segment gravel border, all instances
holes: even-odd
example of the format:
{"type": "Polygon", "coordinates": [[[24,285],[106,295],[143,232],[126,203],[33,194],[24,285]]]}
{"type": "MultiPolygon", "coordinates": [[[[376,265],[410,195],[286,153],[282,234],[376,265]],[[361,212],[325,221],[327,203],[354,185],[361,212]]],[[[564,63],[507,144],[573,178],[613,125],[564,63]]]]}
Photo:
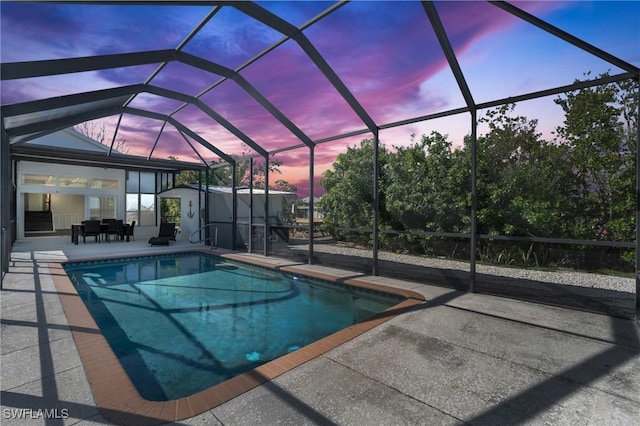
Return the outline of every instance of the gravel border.
{"type": "MultiPolygon", "coordinates": [[[[476,272],[489,275],[549,283],[588,288],[610,290],[627,293],[635,295],[635,280],[631,278],[618,277],[616,276],[565,270],[559,271],[543,271],[528,269],[511,268],[489,265],[476,264],[476,272]]],[[[403,264],[413,265],[437,269],[469,272],[470,264],[466,262],[437,258],[430,258],[410,255],[379,251],[378,256],[380,260],[385,260],[403,264]]],[[[353,248],[342,245],[314,244],[314,253],[323,253],[335,255],[354,256],[372,260],[372,250],[353,248]]],[[[297,252],[308,253],[308,243],[298,245],[288,245],[289,249],[297,252]]]]}

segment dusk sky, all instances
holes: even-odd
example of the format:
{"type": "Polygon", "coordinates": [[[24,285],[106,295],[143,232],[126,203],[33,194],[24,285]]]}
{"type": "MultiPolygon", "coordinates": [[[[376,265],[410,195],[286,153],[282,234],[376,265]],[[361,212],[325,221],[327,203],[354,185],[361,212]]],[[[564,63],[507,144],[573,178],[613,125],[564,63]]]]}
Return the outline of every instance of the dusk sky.
{"type": "MultiPolygon", "coordinates": [[[[420,2],[352,1],[303,30],[305,34],[378,126],[466,106],[420,2]]],[[[475,101],[479,103],[566,85],[590,72],[593,77],[606,72],[617,74],[624,71],[513,16],[491,4],[479,1],[441,2],[435,4],[475,101]]],[[[115,6],[11,3],[1,2],[1,63],[76,57],[177,48],[213,8],[209,6],[115,6]]],[[[287,41],[239,73],[313,141],[367,128],[295,41],[287,41]]],[[[513,3],[521,9],[635,66],[640,66],[640,1],[542,1],[513,3]]],[[[236,69],[284,36],[231,6],[222,7],[198,34],[183,47],[184,51],[231,69],[236,69]]],[[[2,105],[145,82],[160,64],[2,82],[1,99],[2,105]]],[[[299,145],[301,141],[233,81],[224,81],[200,99],[268,151],[299,145]]],[[[410,144],[412,133],[418,138],[435,130],[447,135],[456,146],[470,131],[469,113],[381,131],[381,143],[388,147],[410,144]]],[[[173,116],[227,154],[238,155],[254,152],[199,109],[188,105],[173,116]]],[[[196,96],[222,78],[175,61],[165,66],[150,84],[196,96]]],[[[161,129],[162,122],[125,114],[117,137],[126,139],[130,154],[147,156],[161,129]]],[[[304,148],[277,153],[283,172],[270,180],[283,179],[299,187],[299,197],[308,195],[308,150],[304,148]]],[[[298,28],[332,5],[334,2],[266,2],[257,3],[298,28]]],[[[551,141],[553,130],[563,122],[562,112],[554,103],[555,96],[518,104],[516,113],[540,120],[538,130],[551,141]]],[[[199,160],[176,129],[167,124],[153,156],[158,158],[177,157],[188,162],[199,160]]],[[[366,134],[316,146],[315,181],[331,165],[338,153],[372,135],[366,134]]],[[[183,104],[149,94],[136,96],[130,106],[167,114],[183,104]]],[[[201,146],[198,151],[208,162],[218,158],[201,146]]],[[[113,133],[118,117],[110,117],[103,120],[113,133]]]]}

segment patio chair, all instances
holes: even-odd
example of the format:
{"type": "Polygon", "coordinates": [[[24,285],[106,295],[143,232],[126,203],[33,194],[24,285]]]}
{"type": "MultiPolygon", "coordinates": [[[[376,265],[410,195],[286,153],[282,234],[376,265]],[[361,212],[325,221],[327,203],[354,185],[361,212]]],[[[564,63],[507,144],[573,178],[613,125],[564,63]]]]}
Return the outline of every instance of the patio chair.
{"type": "Polygon", "coordinates": [[[125,227],[126,236],[128,237],[128,240],[135,240],[134,235],[134,230],[136,222],[134,219],[131,224],[125,227]]]}
{"type": "Polygon", "coordinates": [[[98,242],[101,234],[100,221],[98,220],[88,220],[84,222],[82,228],[81,226],[81,231],[84,243],[86,243],[86,236],[94,236],[96,242],[98,242]]]}
{"type": "Polygon", "coordinates": [[[148,240],[150,245],[169,245],[171,240],[175,241],[176,226],[176,222],[169,222],[167,223],[161,223],[160,225],[159,232],[157,237],[152,237],[148,240]]]}
{"type": "Polygon", "coordinates": [[[101,236],[103,240],[107,240],[108,238],[107,231],[108,233],[109,224],[117,219],[111,218],[104,218],[102,219],[101,220],[101,236]]]}
{"type": "Polygon", "coordinates": [[[108,227],[105,236],[107,241],[110,242],[110,237],[113,236],[121,239],[119,240],[124,240],[124,229],[122,220],[113,220],[108,223],[108,227]]]}

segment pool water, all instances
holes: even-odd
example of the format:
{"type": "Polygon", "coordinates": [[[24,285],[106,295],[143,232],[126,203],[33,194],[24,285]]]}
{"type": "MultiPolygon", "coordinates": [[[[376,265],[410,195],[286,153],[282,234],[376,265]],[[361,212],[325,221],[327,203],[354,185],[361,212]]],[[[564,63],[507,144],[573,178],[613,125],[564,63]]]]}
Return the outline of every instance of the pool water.
{"type": "Polygon", "coordinates": [[[68,263],[64,265],[66,272],[141,396],[148,400],[163,401],[184,397],[210,387],[370,317],[398,303],[400,297],[239,263],[203,253],[182,254],[91,262],[68,263]]]}

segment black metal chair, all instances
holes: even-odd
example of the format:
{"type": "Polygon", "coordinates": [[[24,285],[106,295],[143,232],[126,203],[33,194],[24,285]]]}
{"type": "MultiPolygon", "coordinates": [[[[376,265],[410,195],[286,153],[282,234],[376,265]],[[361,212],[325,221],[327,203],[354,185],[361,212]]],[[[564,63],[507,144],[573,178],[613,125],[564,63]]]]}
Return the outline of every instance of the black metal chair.
{"type": "Polygon", "coordinates": [[[124,238],[124,229],[122,220],[114,220],[109,222],[106,234],[106,238],[110,243],[110,238],[112,235],[121,240],[125,239],[124,238]]]}
{"type": "Polygon", "coordinates": [[[113,218],[104,218],[102,219],[101,220],[101,231],[102,237],[104,240],[108,240],[108,234],[109,224],[117,219],[113,218]]]}
{"type": "Polygon", "coordinates": [[[88,220],[84,222],[82,228],[81,226],[81,231],[84,243],[86,243],[86,237],[90,236],[94,236],[96,242],[98,242],[101,234],[100,221],[98,220],[88,220]]]}
{"type": "Polygon", "coordinates": [[[125,228],[126,230],[126,234],[129,238],[130,239],[135,240],[134,234],[134,230],[136,222],[135,219],[132,223],[125,228]]]}

